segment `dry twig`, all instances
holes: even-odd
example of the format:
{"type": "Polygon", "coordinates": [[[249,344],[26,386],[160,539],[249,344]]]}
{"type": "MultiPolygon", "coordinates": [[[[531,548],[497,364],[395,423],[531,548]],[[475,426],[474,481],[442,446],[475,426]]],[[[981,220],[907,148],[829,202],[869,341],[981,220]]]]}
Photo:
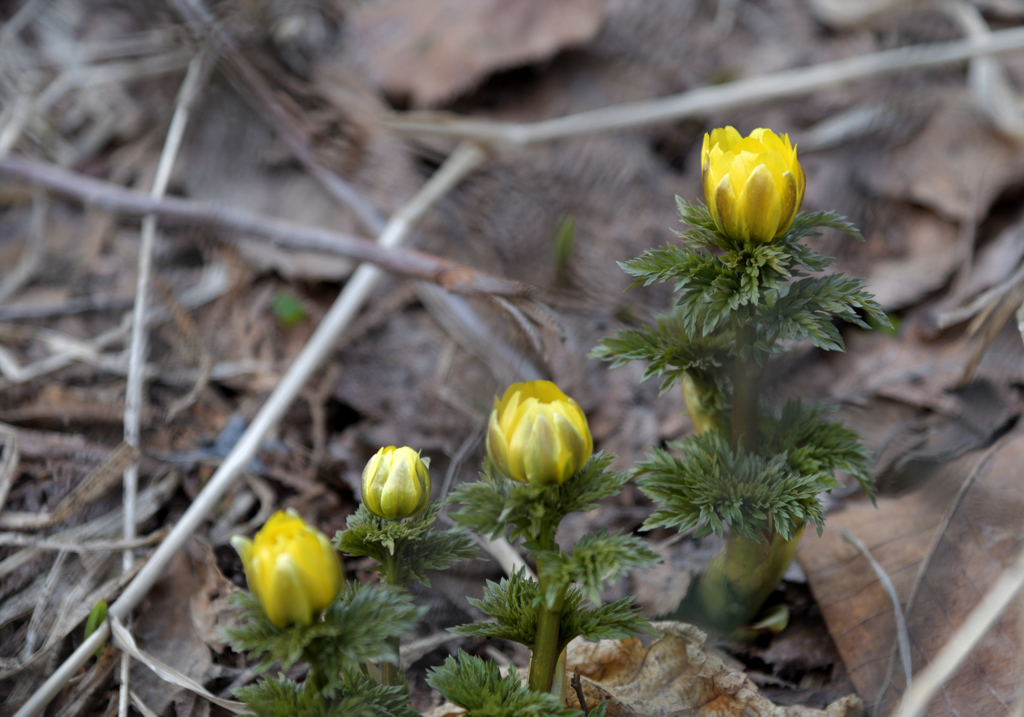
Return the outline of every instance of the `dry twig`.
{"type": "Polygon", "coordinates": [[[971,613],[958,631],[926,668],[919,673],[912,688],[905,693],[899,709],[894,715],[901,717],[920,717],[935,694],[969,654],[1014,597],[1024,586],[1024,551],[1022,551],[1013,564],[1008,568],[971,613]]]}
{"type": "MultiPolygon", "coordinates": [[[[1002,440],[998,441],[989,448],[964,480],[957,493],[944,515],[943,519],[935,529],[931,543],[920,564],[903,611],[904,618],[909,619],[916,602],[918,592],[940,543],[955,513],[960,506],[966,493],[989,460],[993,457],[1009,438],[1009,434],[1002,440]]],[[[887,666],[886,677],[877,694],[873,714],[878,715],[886,692],[890,687],[895,667],[895,654],[887,666]]],[[[909,672],[907,676],[909,682],[909,672]]]]}
{"type": "Polygon", "coordinates": [[[306,227],[289,222],[204,202],[171,197],[154,200],[147,195],[42,162],[19,157],[0,158],[0,173],[126,216],[153,214],[168,223],[221,227],[240,234],[264,237],[284,248],[329,253],[375,264],[387,271],[438,283],[448,291],[467,294],[495,294],[512,297],[531,297],[537,290],[521,282],[486,273],[462,264],[412,249],[389,248],[349,234],[323,229],[306,227]]]}
{"type": "Polygon", "coordinates": [[[874,558],[867,547],[854,535],[848,531],[842,531],[841,538],[852,545],[867,560],[882,586],[888,595],[892,603],[895,622],[898,649],[908,689],[911,684],[912,668],[909,632],[898,594],[890,578],[883,568],[874,558]]]}
{"type": "MultiPolygon", "coordinates": [[[[156,238],[156,216],[148,213],[143,219],[138,257],[137,281],[130,344],[124,415],[124,443],[138,452],[141,448],[141,419],[146,356],[148,352],[148,299],[153,250],[156,238]]],[[[151,198],[158,199],[165,194],[187,125],[192,106],[208,73],[209,67],[205,53],[200,53],[192,58],[179,93],[150,194],[151,198]]],[[[135,509],[138,490],[139,462],[135,459],[123,470],[124,539],[129,542],[136,537],[136,520],[135,509]]],[[[130,701],[130,656],[127,652],[122,654],[120,676],[119,717],[128,717],[130,701]]],[[[130,571],[134,564],[134,552],[129,548],[122,553],[124,571],[130,571]]],[[[130,616],[125,616],[126,620],[130,626],[130,616]]]]}
{"type": "Polygon", "coordinates": [[[623,104],[532,123],[517,123],[468,118],[438,113],[393,114],[387,122],[394,131],[404,134],[458,137],[483,143],[519,147],[535,143],[608,131],[673,122],[689,117],[801,95],[863,79],[915,69],[937,67],[1024,48],[1024,28],[1013,28],[957,41],[899,48],[697,89],[669,97],[623,104]]]}
{"type": "MultiPolygon", "coordinates": [[[[366,265],[359,267],[245,432],[167,537],[109,610],[108,617],[122,620],[149,591],[173,556],[177,552],[248,464],[266,433],[278,422],[312,375],[333,350],[339,336],[350,323],[381,276],[380,268],[366,265]]],[[[391,246],[399,244],[434,203],[482,162],[484,153],[473,145],[460,145],[416,195],[392,217],[379,240],[382,245],[391,246]]],[[[96,650],[110,634],[110,618],[99,629],[79,646],[18,711],[15,717],[32,717],[41,712],[72,675],[96,650]]]]}

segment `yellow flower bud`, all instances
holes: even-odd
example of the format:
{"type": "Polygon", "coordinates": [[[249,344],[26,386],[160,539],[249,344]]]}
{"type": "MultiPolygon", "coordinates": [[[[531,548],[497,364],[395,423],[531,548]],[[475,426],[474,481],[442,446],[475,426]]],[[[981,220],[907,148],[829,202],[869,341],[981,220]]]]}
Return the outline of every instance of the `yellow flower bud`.
{"type": "Polygon", "coordinates": [[[500,400],[496,398],[489,420],[486,443],[489,456],[502,474],[517,481],[537,485],[561,485],[583,467],[593,454],[593,443],[586,417],[577,402],[565,395],[554,383],[547,381],[532,381],[524,383],[514,383],[507,389],[500,400]]]}
{"type": "Polygon", "coordinates": [[[400,519],[415,516],[425,508],[429,500],[431,484],[427,463],[420,456],[418,452],[408,447],[397,448],[390,446],[380,449],[367,463],[362,475],[361,490],[363,502],[371,512],[385,519],[400,519]]]}
{"type": "Polygon", "coordinates": [[[295,511],[276,512],[256,534],[253,541],[241,536],[232,536],[231,542],[241,558],[250,590],[259,601],[273,624],[281,628],[294,623],[310,625],[315,617],[329,606],[340,592],[343,580],[342,568],[338,554],[324,534],[305,523],[295,511]]]}
{"type": "Polygon", "coordinates": [[[797,154],[787,135],[780,137],[770,130],[762,128],[755,129],[746,139],[731,126],[717,129],[705,135],[701,154],[702,180],[707,207],[718,229],[735,240],[767,242],[786,231],[792,223],[801,204],[805,186],[805,175],[797,159],[797,154]]]}

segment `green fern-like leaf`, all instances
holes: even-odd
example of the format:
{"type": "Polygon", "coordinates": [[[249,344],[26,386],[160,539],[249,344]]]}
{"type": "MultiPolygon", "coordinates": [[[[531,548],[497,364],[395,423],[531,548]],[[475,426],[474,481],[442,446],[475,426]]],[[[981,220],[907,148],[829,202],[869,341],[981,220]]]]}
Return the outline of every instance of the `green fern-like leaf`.
{"type": "Polygon", "coordinates": [[[532,550],[540,568],[540,578],[548,588],[544,597],[549,606],[553,605],[557,595],[564,588],[572,583],[595,604],[600,604],[599,594],[609,582],[613,583],[633,568],[648,566],[660,561],[660,557],[638,538],[620,533],[608,533],[603,530],[597,533],[584,536],[568,554],[559,550],[532,550]]]}
{"type": "Polygon", "coordinates": [[[477,556],[476,543],[466,531],[458,528],[440,532],[433,528],[440,505],[438,500],[412,519],[400,521],[382,519],[363,505],[347,519],[345,531],[338,531],[333,542],[338,550],[351,556],[370,556],[383,566],[396,561],[398,583],[404,586],[414,579],[429,587],[426,570],[444,570],[456,561],[477,556]]]}
{"type": "Polygon", "coordinates": [[[568,616],[566,632],[595,642],[604,639],[623,639],[643,634],[657,636],[657,632],[647,619],[640,615],[635,604],[635,595],[603,605],[587,609],[577,610],[568,616]]]}
{"type": "Polygon", "coordinates": [[[657,317],[655,325],[621,330],[603,341],[590,352],[589,357],[610,362],[613,369],[635,360],[647,361],[648,365],[641,380],[645,381],[654,376],[664,377],[661,389],[662,395],[688,372],[704,384],[715,384],[721,393],[725,391],[725,377],[731,364],[729,354],[735,341],[733,332],[721,332],[691,339],[685,330],[682,312],[678,307],[674,311],[657,317]]]}
{"type": "Polygon", "coordinates": [[[406,691],[404,687],[379,685],[355,670],[345,670],[342,691],[327,698],[321,693],[306,689],[306,683],[298,683],[280,675],[275,679],[264,679],[251,686],[238,689],[234,693],[259,717],[418,717],[419,713],[412,708],[406,691]]]}
{"type": "Polygon", "coordinates": [[[500,475],[489,458],[485,458],[482,469],[479,473],[477,481],[460,485],[452,491],[447,500],[448,504],[460,508],[450,515],[459,525],[492,540],[504,535],[508,526],[508,521],[504,514],[507,500],[516,483],[500,475]]]}
{"type": "Polygon", "coordinates": [[[837,471],[842,471],[854,477],[874,503],[876,497],[874,484],[868,466],[868,451],[860,442],[857,433],[838,422],[823,420],[827,408],[816,405],[805,405],[797,400],[790,400],[781,411],[764,412],[759,423],[762,451],[769,454],[786,454],[789,465],[803,474],[810,475],[822,473],[832,475],[837,471]]]}
{"type": "Polygon", "coordinates": [[[414,606],[409,595],[394,589],[357,585],[345,588],[319,621],[307,626],[276,627],[269,619],[257,600],[249,592],[241,592],[232,597],[233,605],[242,608],[240,625],[225,632],[226,639],[237,652],[247,652],[250,658],[260,660],[255,670],[263,673],[278,661],[285,670],[301,659],[309,660],[309,655],[329,673],[338,674],[342,668],[373,660],[395,661],[397,657],[387,638],[404,634],[416,626],[426,609],[414,606]]]}
{"type": "MultiPolygon", "coordinates": [[[[508,640],[522,644],[532,651],[537,629],[537,609],[540,599],[539,583],[525,577],[524,571],[520,570],[498,584],[488,580],[482,600],[469,600],[473,605],[492,618],[494,622],[474,623],[450,629],[458,634],[508,640]]],[[[649,622],[637,612],[632,597],[601,606],[583,607],[583,594],[576,586],[570,586],[566,592],[559,632],[559,651],[574,638],[581,635],[590,640],[625,638],[639,634],[656,634],[649,622]]]]}
{"type": "Polygon", "coordinates": [[[449,503],[461,506],[451,515],[459,525],[495,539],[511,529],[510,538],[524,537],[528,540],[536,540],[545,525],[557,526],[564,516],[572,512],[592,510],[600,499],[617,494],[629,477],[627,473],[606,471],[614,457],[598,453],[574,476],[560,486],[533,486],[513,481],[498,475],[490,461],[486,460],[478,481],[460,486],[450,496],[449,503]]]}
{"type": "Polygon", "coordinates": [[[843,350],[843,340],[832,322],[835,317],[868,329],[869,325],[860,316],[859,311],[880,324],[888,326],[888,318],[869,294],[863,290],[863,280],[834,274],[825,277],[803,278],[787,286],[774,297],[772,303],[759,307],[757,317],[758,335],[770,344],[780,339],[800,340],[808,337],[815,346],[826,350],[843,350]]]}
{"type": "Polygon", "coordinates": [[[460,650],[457,658],[449,657],[442,666],[432,669],[428,674],[426,682],[453,703],[467,710],[467,717],[578,717],[580,711],[567,709],[551,694],[531,691],[522,685],[519,677],[515,673],[503,678],[496,663],[484,661],[460,650]]]}
{"type": "Polygon", "coordinates": [[[520,569],[498,583],[487,581],[484,590],[483,597],[479,600],[470,598],[469,602],[494,620],[494,622],[479,622],[451,628],[450,631],[461,635],[485,637],[512,641],[524,645],[532,650],[535,639],[537,626],[537,606],[539,598],[538,584],[525,576],[524,570],[520,569]]]}
{"type": "Polygon", "coordinates": [[[637,466],[637,474],[643,476],[638,482],[643,492],[661,505],[644,524],[645,529],[661,527],[695,528],[698,536],[714,533],[722,534],[726,525],[736,532],[753,540],[768,529],[768,516],[772,515],[775,531],[788,540],[803,523],[812,522],[820,529],[824,521],[818,494],[837,485],[833,477],[825,472],[805,475],[789,465],[787,455],[780,454],[770,458],[747,454],[742,449],[734,454],[726,436],[716,430],[668,446],[682,455],[678,457],[658,448],[637,466]]]}
{"type": "Polygon", "coordinates": [[[819,236],[818,228],[831,228],[845,233],[860,241],[865,239],[855,226],[844,217],[829,211],[819,211],[817,212],[800,212],[786,232],[772,241],[782,243],[791,244],[809,236],[819,236]]]}

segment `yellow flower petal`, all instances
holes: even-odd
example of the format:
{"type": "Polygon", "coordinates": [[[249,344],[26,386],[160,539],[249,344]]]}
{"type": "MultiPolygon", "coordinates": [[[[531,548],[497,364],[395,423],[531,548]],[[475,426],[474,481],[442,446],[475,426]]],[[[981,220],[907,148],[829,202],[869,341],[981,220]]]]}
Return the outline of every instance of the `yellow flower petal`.
{"type": "Polygon", "coordinates": [[[701,153],[702,186],[710,215],[720,232],[738,241],[769,241],[787,230],[798,212],[804,193],[805,175],[797,159],[796,149],[787,135],[778,135],[766,128],[758,128],[743,138],[733,127],[716,128],[705,135],[701,153]]]}
{"type": "Polygon", "coordinates": [[[414,516],[425,508],[429,500],[431,483],[427,467],[417,451],[409,447],[389,447],[381,448],[367,464],[362,476],[361,489],[363,502],[370,511],[381,518],[396,520],[414,516]]]}
{"type": "Polygon", "coordinates": [[[283,627],[293,623],[308,625],[312,623],[313,613],[310,597],[303,588],[303,581],[298,573],[298,569],[288,552],[278,555],[270,572],[268,589],[264,594],[262,602],[269,618],[277,627],[283,627]]]}
{"type": "Polygon", "coordinates": [[[718,226],[725,233],[731,237],[743,240],[747,239],[745,225],[739,211],[736,194],[733,189],[733,184],[729,174],[726,174],[717,185],[713,199],[719,218],[718,226]]]}
{"type": "Polygon", "coordinates": [[[241,558],[250,590],[263,607],[271,621],[280,628],[293,623],[310,624],[314,616],[327,608],[340,592],[343,580],[340,559],[327,538],[320,532],[308,525],[294,512],[278,512],[273,515],[251,541],[236,535],[230,540],[241,558]]]}
{"type": "Polygon", "coordinates": [[[781,203],[781,217],[779,229],[779,233],[784,232],[792,224],[798,209],[801,192],[799,192],[796,178],[791,171],[787,171],[782,176],[782,180],[779,185],[780,189],[781,203]]]}
{"type": "Polygon", "coordinates": [[[739,214],[745,221],[747,234],[743,238],[747,240],[766,242],[774,237],[781,218],[781,203],[778,189],[771,172],[765,164],[758,164],[751,174],[739,197],[739,214]]]}
{"type": "Polygon", "coordinates": [[[583,467],[593,453],[593,443],[584,413],[577,403],[563,393],[554,383],[546,381],[534,381],[511,385],[500,400],[496,400],[488,422],[487,449],[492,461],[502,474],[514,480],[539,485],[559,484],[569,479],[583,467]]]}

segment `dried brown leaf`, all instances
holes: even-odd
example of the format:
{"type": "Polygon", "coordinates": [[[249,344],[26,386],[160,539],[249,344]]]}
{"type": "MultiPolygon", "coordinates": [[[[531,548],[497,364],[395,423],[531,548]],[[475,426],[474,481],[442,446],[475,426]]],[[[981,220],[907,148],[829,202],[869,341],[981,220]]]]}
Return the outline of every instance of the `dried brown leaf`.
{"type": "MultiPolygon", "coordinates": [[[[197,566],[185,551],[180,551],[172,560],[163,577],[154,587],[139,608],[134,626],[134,634],[141,649],[191,678],[201,682],[212,665],[210,651],[203,639],[197,632],[190,613],[190,601],[204,586],[197,572],[197,566]]],[[[131,677],[132,687],[142,700],[158,714],[163,712],[179,695],[183,688],[165,681],[142,663],[133,663],[131,677]]]]}
{"type": "Polygon", "coordinates": [[[1009,186],[1017,182],[1024,171],[1024,150],[1018,145],[995,134],[987,123],[972,110],[950,103],[947,107],[940,109],[926,126],[906,145],[881,155],[878,161],[863,164],[860,171],[861,179],[871,191],[887,198],[907,200],[923,205],[950,219],[973,222],[984,216],[991,205],[1009,186]]]}
{"type": "Polygon", "coordinates": [[[376,84],[393,96],[410,98],[414,107],[436,106],[478,84],[493,72],[549,59],[562,49],[587,43],[597,34],[603,19],[603,4],[596,0],[422,0],[395,0],[391,2],[369,4],[354,15],[352,35],[360,58],[376,84]]]}
{"type": "Polygon", "coordinates": [[[193,566],[201,586],[190,598],[190,612],[192,625],[196,633],[206,645],[219,654],[223,652],[226,646],[223,640],[223,630],[234,627],[240,610],[228,604],[228,598],[239,590],[220,570],[211,547],[196,542],[188,546],[193,555],[193,566]]]}
{"type": "MultiPolygon", "coordinates": [[[[1024,431],[1017,429],[989,450],[977,450],[943,466],[934,466],[919,490],[896,497],[881,497],[876,509],[865,501],[829,516],[828,527],[822,538],[810,537],[803,542],[797,555],[856,687],[866,700],[874,701],[882,690],[883,714],[894,708],[906,682],[897,668],[889,687],[888,678],[895,642],[894,619],[891,603],[871,570],[852,547],[839,538],[844,529],[860,537],[891,578],[903,604],[916,592],[913,604],[906,608],[914,670],[919,670],[933,658],[1015,556],[1024,518],[1024,501],[1020,489],[1020,466],[1024,464],[1024,431]]],[[[937,717],[961,714],[1005,715],[1020,691],[1020,652],[1013,610],[1006,612],[954,676],[928,713],[937,717]]]]}
{"type": "Polygon", "coordinates": [[[907,208],[885,231],[887,244],[894,244],[899,256],[876,262],[866,282],[868,290],[884,310],[891,311],[914,305],[943,286],[961,264],[960,233],[954,225],[925,210],[907,208]]]}
{"type": "MultiPolygon", "coordinates": [[[[851,695],[834,702],[825,711],[797,706],[777,706],[760,694],[755,684],[744,674],[727,666],[722,659],[704,645],[706,635],[695,627],[683,623],[655,622],[661,638],[653,641],[634,638],[593,643],[578,639],[569,645],[567,664],[569,672],[579,666],[584,695],[589,707],[603,700],[611,700],[607,713],[611,717],[665,717],[684,714],[696,717],[794,717],[854,716],[860,714],[862,704],[856,696],[851,695]]],[[[570,707],[579,707],[575,695],[570,693],[568,703],[570,707]]]]}

